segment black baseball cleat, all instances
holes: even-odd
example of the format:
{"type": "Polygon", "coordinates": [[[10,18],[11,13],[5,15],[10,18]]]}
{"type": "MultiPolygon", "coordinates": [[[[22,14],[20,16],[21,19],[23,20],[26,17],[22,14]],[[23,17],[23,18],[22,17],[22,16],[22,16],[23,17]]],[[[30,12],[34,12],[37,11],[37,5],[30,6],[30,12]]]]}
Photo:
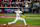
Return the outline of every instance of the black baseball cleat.
{"type": "Polygon", "coordinates": [[[24,25],[27,26],[29,25],[24,25]]]}
{"type": "Polygon", "coordinates": [[[8,25],[8,24],[9,23],[5,24],[8,25]]]}

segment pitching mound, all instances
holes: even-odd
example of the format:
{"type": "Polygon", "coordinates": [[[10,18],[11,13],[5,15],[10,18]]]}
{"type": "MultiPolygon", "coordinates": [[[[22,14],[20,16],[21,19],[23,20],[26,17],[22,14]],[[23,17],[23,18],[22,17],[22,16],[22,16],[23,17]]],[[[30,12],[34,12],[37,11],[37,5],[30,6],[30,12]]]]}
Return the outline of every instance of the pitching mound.
{"type": "Polygon", "coordinates": [[[40,27],[40,25],[27,25],[29,26],[21,25],[16,25],[18,24],[14,25],[6,25],[0,24],[0,27],[40,27]]]}

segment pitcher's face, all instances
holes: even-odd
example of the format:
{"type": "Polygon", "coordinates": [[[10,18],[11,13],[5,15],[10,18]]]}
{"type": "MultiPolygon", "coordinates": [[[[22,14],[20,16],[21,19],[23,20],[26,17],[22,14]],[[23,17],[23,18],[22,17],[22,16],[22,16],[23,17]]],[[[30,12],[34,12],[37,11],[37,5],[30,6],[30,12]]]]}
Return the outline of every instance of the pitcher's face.
{"type": "Polygon", "coordinates": [[[17,11],[20,11],[20,9],[17,9],[17,11]]]}

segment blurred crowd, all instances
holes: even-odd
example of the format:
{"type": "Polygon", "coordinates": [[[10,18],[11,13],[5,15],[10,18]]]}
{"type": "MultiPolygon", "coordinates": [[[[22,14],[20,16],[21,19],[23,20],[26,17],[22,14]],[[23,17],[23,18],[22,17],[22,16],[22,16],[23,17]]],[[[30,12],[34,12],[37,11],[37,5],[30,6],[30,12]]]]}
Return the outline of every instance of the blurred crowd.
{"type": "Polygon", "coordinates": [[[34,12],[39,13],[40,9],[39,11],[40,7],[40,0],[0,0],[0,7],[28,7],[24,10],[27,11],[28,11],[27,8],[29,8],[30,12],[36,13],[34,12]]]}
{"type": "Polygon", "coordinates": [[[31,1],[29,0],[0,0],[0,7],[28,7],[28,4],[31,4],[31,1]]]}
{"type": "Polygon", "coordinates": [[[31,0],[0,0],[0,7],[28,7],[29,5],[29,7],[33,5],[34,6],[39,6],[40,4],[40,0],[34,0],[34,2],[31,0]],[[33,4],[32,5],[32,3],[33,3],[33,4]]]}

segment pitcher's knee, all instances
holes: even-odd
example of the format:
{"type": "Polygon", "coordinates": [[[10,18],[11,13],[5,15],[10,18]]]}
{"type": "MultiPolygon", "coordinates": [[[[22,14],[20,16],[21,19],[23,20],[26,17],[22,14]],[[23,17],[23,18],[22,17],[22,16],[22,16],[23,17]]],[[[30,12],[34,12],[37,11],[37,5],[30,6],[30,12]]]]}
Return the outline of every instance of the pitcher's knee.
{"type": "Polygon", "coordinates": [[[13,23],[15,23],[14,21],[13,23]]]}
{"type": "Polygon", "coordinates": [[[25,20],[24,17],[23,20],[25,20]]]}

